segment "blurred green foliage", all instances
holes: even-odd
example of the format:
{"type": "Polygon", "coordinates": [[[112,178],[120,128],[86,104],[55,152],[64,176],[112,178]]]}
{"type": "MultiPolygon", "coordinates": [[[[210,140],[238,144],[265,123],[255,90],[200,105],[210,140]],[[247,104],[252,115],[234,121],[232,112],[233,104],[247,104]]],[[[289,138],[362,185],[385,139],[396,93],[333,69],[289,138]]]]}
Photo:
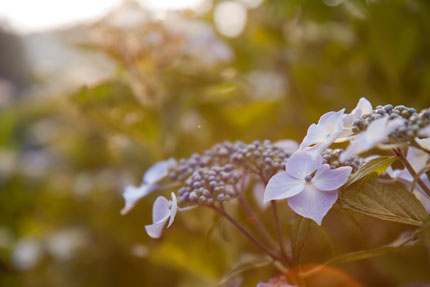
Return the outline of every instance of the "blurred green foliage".
{"type": "MultiPolygon", "coordinates": [[[[267,0],[259,7],[248,11],[248,21],[245,31],[235,39],[224,39],[235,53],[233,59],[205,66],[198,60],[186,57],[178,47],[181,40],[170,36],[168,29],[155,23],[132,31],[114,31],[100,23],[88,29],[101,29],[114,38],[110,45],[87,43],[89,48],[109,54],[118,67],[116,76],[98,85],[65,92],[54,97],[21,96],[0,107],[0,286],[215,286],[220,278],[243,256],[257,251],[224,221],[211,230],[218,220],[212,213],[198,209],[179,215],[175,223],[160,241],[149,240],[143,227],[150,222],[152,202],[156,195],[147,196],[129,215],[120,216],[122,188],[129,183],[139,184],[146,168],[156,161],[172,156],[180,158],[202,151],[220,141],[291,138],[301,142],[308,126],[327,111],[353,107],[360,97],[366,97],[375,105],[388,103],[409,105],[419,109],[430,106],[430,2],[425,0],[368,1],[352,0],[309,0],[273,1],[267,0]],[[20,271],[13,262],[13,254],[19,241],[27,237],[42,245],[40,260],[31,268],[20,271]],[[71,257],[62,256],[51,250],[52,239],[61,230],[77,229],[83,238],[79,248],[73,249],[71,257]],[[153,31],[161,31],[165,36],[160,46],[152,50],[134,51],[122,44],[153,31]]],[[[430,280],[424,249],[419,246],[401,253],[342,266],[343,270],[368,286],[392,286],[430,280]]],[[[336,210],[329,214],[324,224],[336,253],[387,243],[407,227],[394,223],[386,223],[360,215],[348,216],[336,210]],[[357,228],[356,222],[367,229],[357,228]]],[[[303,262],[324,262],[330,255],[327,241],[314,225],[303,251],[303,262]]],[[[271,268],[246,271],[244,286],[251,286],[276,274],[271,268]]],[[[287,234],[294,219],[286,205],[282,205],[281,216],[287,234]]],[[[198,19],[212,25],[212,15],[209,11],[198,19]]],[[[259,211],[270,226],[269,211],[259,211]]],[[[19,55],[9,59],[8,66],[20,59],[19,55]]],[[[244,221],[244,214],[236,213],[244,221]]],[[[4,71],[3,57],[0,67],[4,71]]]]}

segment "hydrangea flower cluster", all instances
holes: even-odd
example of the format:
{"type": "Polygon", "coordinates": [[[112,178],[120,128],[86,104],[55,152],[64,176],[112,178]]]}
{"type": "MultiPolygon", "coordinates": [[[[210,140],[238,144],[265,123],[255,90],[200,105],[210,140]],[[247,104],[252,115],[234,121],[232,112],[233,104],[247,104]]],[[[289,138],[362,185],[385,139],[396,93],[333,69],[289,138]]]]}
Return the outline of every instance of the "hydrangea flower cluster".
{"type": "MultiPolygon", "coordinates": [[[[404,106],[377,106],[375,110],[367,99],[361,98],[351,113],[345,113],[345,109],[329,112],[321,116],[318,123],[310,125],[301,144],[291,140],[284,140],[273,143],[268,140],[249,143],[225,141],[216,145],[200,154],[195,153],[188,158],[179,160],[171,159],[159,162],[149,168],[143,177],[143,182],[139,187],[127,186],[123,195],[126,203],[122,213],[126,213],[135,206],[136,202],[150,193],[157,190],[175,188],[170,200],[159,195],[154,202],[152,211],[153,223],[144,227],[151,238],[160,238],[163,228],[171,226],[178,212],[201,206],[211,208],[227,219],[259,248],[273,259],[291,265],[291,259],[285,254],[277,217],[276,201],[285,200],[295,213],[320,225],[328,212],[338,199],[339,190],[347,183],[351,175],[360,171],[363,165],[378,156],[373,155],[364,159],[359,155],[374,148],[390,149],[404,165],[403,169],[388,168],[384,175],[401,183],[416,196],[428,213],[430,208],[430,109],[425,109],[418,113],[415,109],[404,106]],[[264,186],[264,191],[257,205],[266,207],[271,203],[278,229],[279,246],[277,251],[269,232],[255,214],[243,195],[250,183],[254,185],[254,192],[256,186],[264,186]],[[224,203],[237,199],[264,239],[263,244],[251,234],[226,212],[224,203]],[[349,141],[345,149],[331,146],[335,144],[344,144],[349,141]]],[[[283,277],[264,283],[257,286],[293,286],[283,277]]]]}

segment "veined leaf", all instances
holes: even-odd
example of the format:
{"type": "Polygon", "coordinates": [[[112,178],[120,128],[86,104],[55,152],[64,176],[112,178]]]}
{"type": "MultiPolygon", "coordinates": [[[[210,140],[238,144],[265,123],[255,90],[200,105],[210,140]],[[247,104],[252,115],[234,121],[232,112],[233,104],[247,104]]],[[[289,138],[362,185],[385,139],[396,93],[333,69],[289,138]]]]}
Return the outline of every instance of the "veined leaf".
{"type": "Polygon", "coordinates": [[[367,181],[380,175],[390,166],[397,160],[397,156],[382,156],[371,160],[365,164],[356,172],[351,176],[349,180],[345,185],[345,187],[349,186],[357,181],[362,180],[362,182],[367,181]]]}
{"type": "Polygon", "coordinates": [[[323,264],[313,269],[303,272],[301,276],[305,277],[309,276],[325,267],[324,266],[344,263],[361,260],[374,257],[383,255],[389,253],[396,252],[407,249],[413,246],[421,240],[416,236],[419,230],[415,230],[413,231],[407,231],[401,234],[396,240],[391,243],[384,245],[380,247],[370,249],[357,251],[346,254],[333,258],[329,260],[323,264]]]}
{"type": "Polygon", "coordinates": [[[385,184],[374,179],[361,184],[355,184],[343,190],[340,194],[339,201],[343,208],[347,208],[370,216],[385,220],[418,226],[422,226],[427,217],[426,211],[420,201],[401,184],[385,184]]]}
{"type": "Polygon", "coordinates": [[[300,253],[304,246],[310,227],[311,220],[303,217],[299,216],[295,222],[292,227],[291,236],[291,244],[294,263],[297,264],[299,263],[300,253]]]}

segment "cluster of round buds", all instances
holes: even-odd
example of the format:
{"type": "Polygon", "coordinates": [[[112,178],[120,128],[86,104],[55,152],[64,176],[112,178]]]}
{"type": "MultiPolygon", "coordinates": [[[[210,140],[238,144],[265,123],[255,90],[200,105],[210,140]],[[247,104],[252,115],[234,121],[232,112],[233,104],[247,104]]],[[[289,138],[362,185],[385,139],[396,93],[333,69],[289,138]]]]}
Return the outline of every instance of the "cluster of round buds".
{"type": "Polygon", "coordinates": [[[230,164],[227,164],[223,166],[216,165],[211,167],[204,167],[196,169],[186,181],[184,186],[181,187],[178,191],[179,196],[178,200],[180,204],[186,204],[188,203],[206,205],[210,205],[216,202],[220,202],[227,201],[238,196],[234,186],[238,183],[241,178],[241,173],[230,164]]]}
{"type": "Polygon", "coordinates": [[[232,163],[242,166],[252,171],[256,171],[262,174],[267,178],[284,168],[285,161],[289,158],[290,154],[285,152],[283,149],[276,146],[272,144],[270,140],[265,140],[264,142],[256,141],[250,144],[235,144],[235,148],[233,153],[230,157],[232,163]]]}
{"type": "Polygon", "coordinates": [[[389,135],[389,141],[392,142],[406,141],[411,140],[417,136],[420,129],[430,124],[430,109],[424,109],[418,114],[414,108],[410,108],[403,105],[395,106],[389,104],[384,106],[378,106],[370,113],[362,115],[361,118],[356,119],[353,123],[352,131],[355,133],[359,133],[367,129],[368,126],[375,120],[383,117],[388,116],[390,120],[397,119],[403,119],[405,124],[397,128],[394,132],[389,135]]]}
{"type": "Polygon", "coordinates": [[[171,180],[176,181],[183,182],[196,170],[201,168],[208,167],[216,165],[221,166],[231,163],[230,156],[238,146],[243,145],[243,143],[239,142],[233,143],[227,141],[215,145],[210,149],[204,151],[202,155],[195,153],[188,159],[180,159],[175,167],[171,168],[169,172],[169,176],[171,180]]]}
{"type": "Polygon", "coordinates": [[[353,172],[357,171],[364,162],[364,160],[360,157],[355,155],[348,159],[343,162],[342,163],[339,159],[340,155],[345,151],[342,149],[326,149],[326,150],[322,152],[323,164],[329,164],[331,169],[334,169],[343,166],[349,166],[352,168],[352,172],[353,172]]]}

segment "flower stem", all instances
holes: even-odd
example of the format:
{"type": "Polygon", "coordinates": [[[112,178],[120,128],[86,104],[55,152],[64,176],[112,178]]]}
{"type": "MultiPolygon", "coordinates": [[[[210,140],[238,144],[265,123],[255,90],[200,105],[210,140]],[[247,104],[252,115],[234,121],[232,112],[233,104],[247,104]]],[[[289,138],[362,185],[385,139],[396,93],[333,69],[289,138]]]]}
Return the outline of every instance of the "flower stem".
{"type": "Polygon", "coordinates": [[[279,218],[277,209],[277,205],[276,201],[272,200],[271,203],[275,224],[276,231],[278,239],[278,241],[281,252],[282,257],[287,261],[290,266],[292,265],[292,261],[290,257],[287,254],[285,250],[283,241],[282,237],[282,233],[281,231],[279,218]]]}
{"type": "Polygon", "coordinates": [[[405,155],[400,149],[396,148],[392,149],[392,151],[394,154],[398,156],[406,168],[422,189],[426,192],[429,197],[430,195],[430,187],[427,186],[417,174],[417,173],[407,159],[405,155]]]}
{"type": "Polygon", "coordinates": [[[248,203],[240,193],[238,200],[239,198],[239,202],[247,214],[249,220],[256,228],[262,236],[266,242],[268,244],[272,246],[277,246],[277,244],[265,227],[256,214],[252,209],[248,203]]]}
{"type": "Polygon", "coordinates": [[[233,218],[225,211],[213,205],[209,206],[209,207],[216,211],[218,213],[223,216],[229,221],[241,232],[256,246],[273,259],[278,261],[282,261],[282,259],[267,248],[260,242],[251,234],[239,223],[233,218]]]}

